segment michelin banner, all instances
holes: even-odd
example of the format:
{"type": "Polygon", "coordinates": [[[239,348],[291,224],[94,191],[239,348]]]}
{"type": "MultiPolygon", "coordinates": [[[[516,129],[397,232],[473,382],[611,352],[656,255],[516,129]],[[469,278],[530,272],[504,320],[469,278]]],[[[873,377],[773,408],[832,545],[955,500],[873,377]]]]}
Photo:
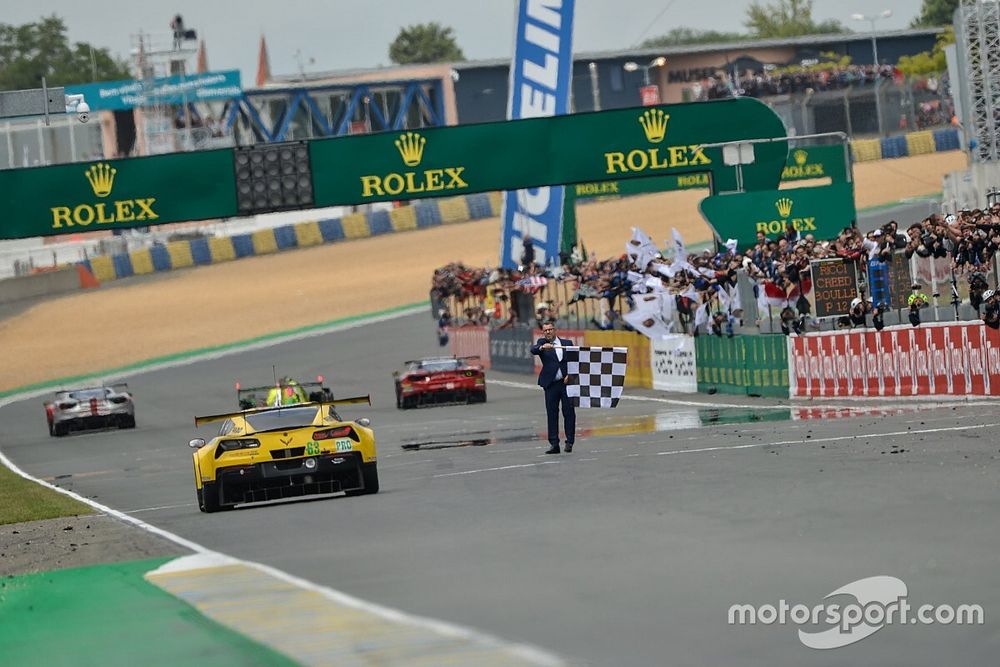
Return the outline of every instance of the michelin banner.
{"type": "MultiPolygon", "coordinates": [[[[514,55],[511,63],[507,119],[512,120],[568,114],[572,77],[572,32],[574,0],[518,0],[514,55]]],[[[540,265],[558,257],[561,241],[564,192],[563,185],[504,192],[501,263],[504,268],[515,268],[521,261],[525,237],[530,235],[535,250],[534,261],[540,265]]],[[[522,158],[527,161],[533,158],[526,153],[522,158]]]]}
{"type": "Polygon", "coordinates": [[[697,393],[696,358],[694,340],[691,336],[681,335],[669,335],[661,338],[651,339],[650,351],[653,388],[657,390],[686,393],[697,393]]]}

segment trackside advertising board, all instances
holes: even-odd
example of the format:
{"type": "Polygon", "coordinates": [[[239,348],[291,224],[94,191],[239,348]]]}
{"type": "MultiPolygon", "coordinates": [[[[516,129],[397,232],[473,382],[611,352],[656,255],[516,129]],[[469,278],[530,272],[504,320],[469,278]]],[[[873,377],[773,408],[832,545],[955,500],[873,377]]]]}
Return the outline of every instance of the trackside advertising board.
{"type": "Polygon", "coordinates": [[[789,338],[789,372],[792,397],[840,397],[927,396],[939,395],[972,396],[1000,395],[1000,333],[986,327],[980,322],[962,323],[932,323],[914,327],[908,326],[888,327],[880,332],[874,330],[814,333],[789,338]]]}

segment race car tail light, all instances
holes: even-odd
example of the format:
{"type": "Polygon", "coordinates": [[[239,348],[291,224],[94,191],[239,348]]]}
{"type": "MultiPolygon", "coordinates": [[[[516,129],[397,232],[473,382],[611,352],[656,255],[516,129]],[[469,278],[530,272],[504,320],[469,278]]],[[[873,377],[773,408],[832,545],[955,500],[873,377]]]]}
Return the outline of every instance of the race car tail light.
{"type": "Polygon", "coordinates": [[[95,398],[91,398],[90,401],[90,409],[92,413],[96,414],[98,410],[98,400],[95,398]]]}
{"type": "Polygon", "coordinates": [[[236,450],[257,448],[260,446],[260,442],[255,439],[243,438],[245,439],[238,439],[224,440],[220,441],[217,451],[217,457],[222,452],[236,451],[236,450]]]}
{"type": "Polygon", "coordinates": [[[347,437],[359,442],[358,436],[350,426],[343,426],[314,432],[312,436],[314,440],[318,441],[322,440],[347,437]]]}

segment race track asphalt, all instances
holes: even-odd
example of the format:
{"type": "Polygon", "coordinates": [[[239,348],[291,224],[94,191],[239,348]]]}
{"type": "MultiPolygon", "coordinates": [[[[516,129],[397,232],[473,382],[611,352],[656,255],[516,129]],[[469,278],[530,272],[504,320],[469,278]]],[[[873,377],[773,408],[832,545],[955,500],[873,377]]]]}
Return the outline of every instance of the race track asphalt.
{"type": "Polygon", "coordinates": [[[1000,415],[995,404],[959,404],[847,416],[800,419],[810,411],[772,408],[778,402],[743,397],[674,395],[632,390],[616,411],[579,411],[582,434],[574,454],[543,457],[544,409],[533,377],[490,373],[488,404],[403,411],[395,409],[391,373],[402,360],[439,353],[429,317],[412,316],[171,369],[140,373],[128,380],[137,400],[137,430],[87,433],[54,440],[47,435],[40,398],[0,407],[0,449],[24,470],[218,551],[265,564],[380,604],[461,624],[552,651],[572,663],[600,665],[995,665],[1000,643],[996,620],[1000,611],[1000,415]],[[342,411],[346,417],[370,416],[379,441],[381,492],[375,496],[290,502],[204,516],[196,508],[188,439],[213,435],[210,428],[195,429],[192,417],[234,409],[233,381],[268,383],[274,363],[280,375],[325,375],[337,396],[372,392],[374,407],[342,411]],[[853,645],[821,652],[801,645],[794,625],[730,626],[726,613],[734,603],[818,605],[831,592],[853,581],[878,575],[896,576],[908,585],[910,604],[981,604],[986,625],[889,626],[853,645]]]}

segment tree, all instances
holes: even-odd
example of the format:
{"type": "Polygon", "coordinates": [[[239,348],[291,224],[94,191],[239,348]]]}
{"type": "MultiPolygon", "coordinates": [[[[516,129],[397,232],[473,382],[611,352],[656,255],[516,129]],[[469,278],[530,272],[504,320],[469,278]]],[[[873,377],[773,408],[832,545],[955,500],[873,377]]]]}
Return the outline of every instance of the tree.
{"type": "Polygon", "coordinates": [[[948,45],[955,43],[955,37],[953,28],[949,27],[939,35],[932,50],[919,53],[912,56],[901,56],[896,67],[907,77],[925,76],[944,72],[947,68],[947,60],[943,49],[948,45]]]}
{"type": "Polygon", "coordinates": [[[0,24],[0,90],[16,90],[40,88],[43,75],[48,86],[62,86],[93,81],[101,81],[131,78],[127,63],[112,56],[107,48],[97,48],[81,41],[71,45],[66,34],[67,29],[63,20],[54,14],[34,23],[28,23],[18,26],[0,24]]]}
{"type": "Polygon", "coordinates": [[[769,4],[763,5],[755,0],[747,9],[745,24],[757,38],[777,38],[794,37],[803,35],[848,32],[847,28],[838,21],[833,19],[817,23],[812,16],[812,0],[774,0],[769,4]]]}
{"type": "Polygon", "coordinates": [[[644,48],[654,48],[694,44],[723,43],[733,42],[750,39],[750,35],[732,32],[723,32],[712,30],[703,30],[684,27],[678,27],[663,35],[645,40],[639,47],[644,48]]]}
{"type": "Polygon", "coordinates": [[[923,0],[920,15],[911,22],[911,27],[932,27],[952,24],[954,12],[960,4],[960,0],[923,0]]]}
{"type": "Polygon", "coordinates": [[[398,64],[443,62],[464,60],[464,54],[455,39],[452,28],[442,26],[435,22],[403,27],[389,47],[389,57],[391,61],[398,64]]]}

